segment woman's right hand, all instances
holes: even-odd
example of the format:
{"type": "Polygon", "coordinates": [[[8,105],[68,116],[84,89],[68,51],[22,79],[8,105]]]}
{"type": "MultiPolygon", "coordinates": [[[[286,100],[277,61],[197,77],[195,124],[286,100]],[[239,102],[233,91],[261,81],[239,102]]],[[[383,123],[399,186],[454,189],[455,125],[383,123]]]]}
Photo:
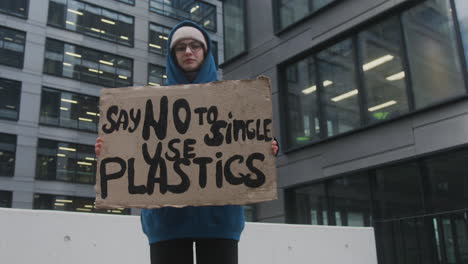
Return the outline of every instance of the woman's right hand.
{"type": "Polygon", "coordinates": [[[100,155],[100,151],[102,147],[102,142],[103,142],[102,138],[98,137],[96,140],[95,148],[95,152],[96,156],[99,156],[100,155]]]}

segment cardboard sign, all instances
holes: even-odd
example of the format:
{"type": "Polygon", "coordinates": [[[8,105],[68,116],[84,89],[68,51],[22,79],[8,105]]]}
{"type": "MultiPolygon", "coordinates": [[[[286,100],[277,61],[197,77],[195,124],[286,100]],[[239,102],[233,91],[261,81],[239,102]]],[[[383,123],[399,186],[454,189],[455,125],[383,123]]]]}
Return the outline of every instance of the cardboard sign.
{"type": "Polygon", "coordinates": [[[261,77],[255,80],[226,81],[201,84],[158,87],[137,87],[102,90],[100,100],[100,113],[99,136],[104,140],[97,166],[96,193],[96,207],[101,208],[131,207],[138,208],[152,208],[169,206],[245,204],[277,199],[275,159],[271,147],[273,136],[272,111],[270,82],[267,78],[261,77]]]}

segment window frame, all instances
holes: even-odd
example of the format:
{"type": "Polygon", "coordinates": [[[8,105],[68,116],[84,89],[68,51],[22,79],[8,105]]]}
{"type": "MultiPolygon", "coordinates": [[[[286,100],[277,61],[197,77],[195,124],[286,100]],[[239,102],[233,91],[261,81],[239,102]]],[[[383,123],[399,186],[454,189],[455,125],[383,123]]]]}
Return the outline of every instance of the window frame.
{"type": "MultiPolygon", "coordinates": [[[[62,30],[65,30],[69,32],[74,32],[74,33],[89,37],[103,41],[112,43],[126,47],[133,48],[134,48],[135,38],[135,17],[128,14],[123,13],[110,9],[93,4],[79,0],[72,0],[81,3],[85,5],[88,5],[94,8],[99,8],[99,9],[114,13],[118,15],[122,15],[124,16],[131,17],[133,21],[132,36],[132,40],[130,44],[131,45],[126,45],[117,41],[107,40],[109,39],[93,36],[95,35],[88,34],[81,32],[56,25],[49,22],[49,18],[50,6],[49,7],[48,9],[47,16],[47,26],[48,26],[62,30]]],[[[67,6],[66,6],[68,9],[68,0],[67,1],[67,6]]],[[[50,0],[48,0],[49,4],[50,5],[50,0]]],[[[114,0],[117,1],[119,0],[114,0]]],[[[82,26],[84,25],[79,25],[82,26]]]]}
{"type": "Polygon", "coordinates": [[[19,67],[3,64],[0,63],[0,66],[13,67],[11,68],[22,69],[24,68],[24,60],[26,51],[27,37],[27,32],[25,31],[20,30],[8,27],[1,25],[0,26],[0,31],[3,27],[4,28],[8,30],[14,31],[22,33],[24,33],[24,45],[23,47],[24,51],[23,51],[21,60],[21,64],[19,67]]]}
{"type": "MultiPolygon", "coordinates": [[[[132,74],[130,82],[128,86],[133,86],[134,80],[134,62],[133,58],[131,58],[103,51],[72,43],[59,40],[53,38],[47,37],[46,40],[44,47],[45,49],[43,63],[43,71],[42,73],[47,75],[54,76],[59,78],[63,78],[73,80],[78,82],[87,83],[103,87],[112,88],[116,88],[121,87],[123,86],[110,87],[112,86],[107,86],[101,83],[97,83],[85,80],[82,80],[82,78],[76,79],[74,78],[61,75],[49,73],[46,72],[46,67],[44,67],[46,60],[47,44],[47,40],[50,40],[62,43],[65,45],[71,45],[75,47],[79,47],[81,49],[99,53],[103,55],[108,55],[112,56],[116,58],[122,58],[128,60],[131,64],[131,72],[132,74]]],[[[63,64],[63,59],[62,62],[63,64]]],[[[115,78],[114,81],[116,80],[115,78]]]]}
{"type": "Polygon", "coordinates": [[[43,90],[45,89],[52,90],[62,93],[63,92],[69,93],[75,95],[89,97],[94,97],[98,99],[98,108],[99,106],[99,96],[89,95],[81,93],[73,92],[65,90],[60,90],[60,89],[48,86],[41,86],[41,101],[40,108],[38,116],[39,124],[41,126],[51,127],[63,129],[67,129],[75,131],[85,132],[88,133],[97,134],[97,133],[99,129],[99,123],[96,124],[97,129],[94,131],[89,130],[80,128],[73,128],[57,125],[45,123],[41,122],[41,114],[43,90]]]}
{"type": "Polygon", "coordinates": [[[23,16],[16,14],[5,11],[0,9],[0,14],[4,14],[17,17],[23,19],[28,20],[29,12],[30,0],[26,0],[25,12],[25,16],[23,16]]]}
{"type": "MultiPolygon", "coordinates": [[[[149,63],[148,62],[147,73],[147,85],[155,86],[152,84],[150,84],[150,71],[151,67],[157,67],[163,69],[163,72],[166,73],[166,67],[160,65],[149,63]]],[[[159,85],[155,85],[158,86],[165,86],[167,81],[163,80],[163,83],[159,85]]],[[[163,74],[163,76],[161,76],[161,79],[167,79],[167,74],[163,74]],[[166,75],[166,78],[162,77],[165,75],[166,75]]]]}
{"type": "Polygon", "coordinates": [[[18,141],[18,136],[14,134],[2,133],[0,131],[0,136],[5,135],[9,136],[14,137],[14,157],[15,165],[13,166],[12,173],[11,175],[0,175],[0,178],[4,177],[7,178],[11,178],[15,176],[16,166],[15,167],[16,163],[17,157],[16,158],[18,141]]]}
{"type": "MultiPolygon", "coordinates": [[[[157,52],[151,51],[153,50],[155,50],[150,47],[150,44],[153,44],[149,41],[151,41],[151,25],[162,27],[166,29],[170,32],[171,28],[168,27],[151,21],[149,21],[148,26],[148,52],[153,54],[157,54],[162,56],[166,56],[168,52],[167,49],[167,45],[161,48],[164,49],[164,52],[159,53],[157,52]]],[[[166,44],[167,44],[167,40],[166,39],[166,44]]]]}
{"type": "MultiPolygon", "coordinates": [[[[243,17],[244,42],[245,49],[241,52],[229,58],[226,57],[226,37],[224,25],[226,25],[226,20],[224,12],[224,1],[223,3],[223,62],[218,65],[220,69],[224,67],[228,64],[248,54],[249,46],[248,44],[250,41],[248,29],[248,16],[247,12],[248,8],[247,8],[244,8],[243,17]]],[[[247,2],[246,0],[242,0],[245,7],[246,7],[247,2]]]]}
{"type": "Polygon", "coordinates": [[[15,82],[19,84],[18,86],[19,92],[18,98],[17,111],[17,116],[16,118],[12,118],[4,117],[0,116],[0,119],[9,120],[18,121],[20,116],[21,106],[22,88],[22,82],[20,81],[4,78],[1,78],[0,76],[0,81],[3,80],[11,81],[15,82]]]}
{"type": "Polygon", "coordinates": [[[122,0],[115,0],[115,1],[131,6],[135,6],[135,1],[137,0],[132,0],[133,3],[129,3],[125,2],[122,0]]]}

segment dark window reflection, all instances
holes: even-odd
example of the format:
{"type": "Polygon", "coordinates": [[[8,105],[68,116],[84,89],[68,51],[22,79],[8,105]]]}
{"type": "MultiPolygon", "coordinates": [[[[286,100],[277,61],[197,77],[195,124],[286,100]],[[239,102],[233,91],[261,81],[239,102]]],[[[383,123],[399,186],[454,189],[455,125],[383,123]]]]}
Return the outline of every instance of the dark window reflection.
{"type": "Polygon", "coordinates": [[[416,214],[423,213],[424,211],[422,199],[422,194],[420,169],[417,163],[406,163],[376,170],[376,185],[374,191],[374,199],[376,200],[377,212],[376,218],[381,219],[389,219],[403,217],[416,214]]]}
{"type": "MultiPolygon", "coordinates": [[[[288,143],[292,146],[299,146],[313,141],[318,140],[320,134],[319,115],[319,108],[317,102],[317,92],[318,88],[314,58],[310,57],[288,66],[285,70],[285,78],[287,82],[287,103],[288,105],[287,118],[289,130],[288,137],[288,143]]],[[[322,82],[322,87],[330,86],[330,81],[322,82]]]]}
{"type": "Polygon", "coordinates": [[[29,0],[1,0],[0,3],[0,12],[25,18],[27,17],[28,4],[29,0]]]}
{"type": "Polygon", "coordinates": [[[71,196],[60,195],[40,194],[34,194],[34,203],[33,208],[36,209],[54,210],[63,211],[71,211],[93,213],[100,213],[130,215],[130,209],[121,208],[109,209],[96,209],[95,207],[94,198],[79,197],[71,196]]]}
{"type": "Polygon", "coordinates": [[[245,5],[245,1],[241,0],[228,0],[223,2],[224,30],[224,62],[246,51],[247,47],[246,46],[246,31],[245,18],[246,14],[245,5]]]}
{"type": "Polygon", "coordinates": [[[324,225],[328,225],[328,209],[325,188],[325,184],[316,184],[314,185],[295,189],[293,194],[295,202],[295,206],[294,215],[295,223],[300,224],[324,225]]]}
{"type": "Polygon", "coordinates": [[[403,13],[403,24],[406,38],[412,82],[412,87],[415,95],[415,105],[417,109],[431,104],[437,101],[465,93],[464,82],[457,49],[457,43],[450,5],[449,1],[435,0],[428,0],[413,8],[403,13]]]}
{"type": "Polygon", "coordinates": [[[129,46],[133,46],[134,18],[120,13],[86,3],[74,0],[50,0],[49,5],[48,24],[54,26],[78,32],[83,34],[124,45],[129,46]]]}
{"type": "Polygon", "coordinates": [[[98,107],[99,101],[98,97],[83,95],[46,88],[42,88],[40,118],[40,123],[68,128],[84,130],[95,132],[97,131],[97,127],[99,120],[99,112],[98,107]]]}
{"type": "Polygon", "coordinates": [[[2,133],[0,133],[0,177],[12,177],[14,174],[16,151],[16,136],[2,133]]]}
{"type": "Polygon", "coordinates": [[[26,33],[16,30],[0,26],[0,65],[4,65],[19,68],[23,68],[24,53],[25,49],[25,45],[26,33]]]}
{"type": "Polygon", "coordinates": [[[36,172],[36,179],[47,180],[52,180],[88,184],[92,184],[95,182],[96,160],[93,146],[81,145],[70,143],[39,139],[38,142],[38,146],[36,172]]]}
{"type": "Polygon", "coordinates": [[[44,64],[44,73],[73,79],[96,84],[108,87],[123,87],[132,85],[133,65],[133,60],[116,55],[79,46],[51,39],[46,39],[46,48],[44,64]]]}
{"type": "Polygon", "coordinates": [[[279,22],[278,24],[280,30],[300,20],[333,2],[335,2],[338,0],[275,0],[278,9],[279,15],[279,22]]]}
{"type": "Polygon", "coordinates": [[[12,208],[12,192],[8,191],[0,191],[0,207],[12,208]]]}
{"type": "Polygon", "coordinates": [[[405,72],[403,68],[401,56],[402,52],[402,44],[400,26],[398,18],[394,17],[374,26],[359,34],[359,41],[362,57],[362,62],[367,98],[367,112],[370,122],[376,122],[400,115],[400,114],[408,112],[408,103],[406,95],[405,72]]]}
{"type": "Polygon", "coordinates": [[[170,28],[155,24],[151,23],[150,22],[149,35],[149,51],[155,53],[160,54],[165,56],[167,52],[167,44],[168,36],[170,32],[170,28]]]}
{"type": "Polygon", "coordinates": [[[436,212],[466,208],[468,204],[468,183],[467,170],[461,168],[466,168],[466,163],[468,159],[468,150],[463,150],[461,151],[455,152],[438,156],[433,158],[427,159],[425,163],[428,170],[428,176],[430,184],[430,198],[433,211],[436,212]]]}
{"type": "Polygon", "coordinates": [[[326,116],[327,134],[329,136],[340,134],[360,127],[360,115],[358,102],[358,92],[356,80],[356,71],[354,61],[352,40],[345,40],[317,54],[318,65],[321,78],[324,86],[323,93],[323,102],[326,116]]]}
{"type": "Polygon", "coordinates": [[[165,71],[165,67],[155,65],[151,64],[148,64],[148,85],[157,86],[165,85],[167,77],[165,71]]]}
{"type": "Polygon", "coordinates": [[[21,90],[21,82],[17,81],[0,78],[0,118],[12,119],[17,120],[19,113],[20,98],[21,90]]]}
{"type": "Polygon", "coordinates": [[[195,22],[205,28],[212,31],[216,32],[217,28],[216,15],[216,6],[201,1],[189,0],[180,1],[178,0],[150,0],[150,10],[159,14],[175,18],[179,20],[190,20],[195,22]]]}
{"type": "Polygon", "coordinates": [[[116,1],[131,5],[135,5],[135,0],[116,0],[116,1]]]}
{"type": "Polygon", "coordinates": [[[352,175],[332,180],[328,183],[328,193],[331,215],[334,217],[335,225],[342,226],[370,226],[371,210],[369,179],[368,175],[364,174],[352,175]]]}
{"type": "Polygon", "coordinates": [[[218,43],[216,41],[212,41],[212,51],[216,67],[218,67],[219,63],[218,48],[218,43]]]}

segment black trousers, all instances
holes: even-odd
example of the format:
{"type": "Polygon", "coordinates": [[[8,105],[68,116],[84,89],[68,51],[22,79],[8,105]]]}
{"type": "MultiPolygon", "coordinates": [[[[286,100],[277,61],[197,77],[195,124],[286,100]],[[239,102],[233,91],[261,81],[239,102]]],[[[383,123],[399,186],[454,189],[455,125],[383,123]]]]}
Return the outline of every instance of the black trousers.
{"type": "Polygon", "coordinates": [[[227,239],[174,239],[176,240],[161,241],[150,245],[151,264],[193,264],[193,243],[195,242],[197,264],[238,264],[238,241],[227,239]]]}

